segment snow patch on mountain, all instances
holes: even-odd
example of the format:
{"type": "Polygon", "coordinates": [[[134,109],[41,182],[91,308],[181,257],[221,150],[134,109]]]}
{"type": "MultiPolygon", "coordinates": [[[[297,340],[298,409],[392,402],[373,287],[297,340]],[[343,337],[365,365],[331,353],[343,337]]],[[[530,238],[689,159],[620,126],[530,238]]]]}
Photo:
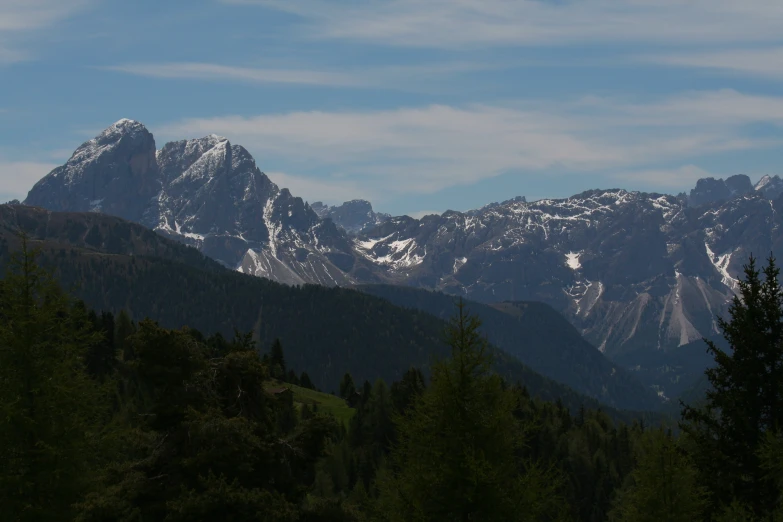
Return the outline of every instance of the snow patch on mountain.
{"type": "Polygon", "coordinates": [[[566,259],[566,263],[571,269],[575,271],[581,269],[581,264],[579,260],[580,256],[581,256],[582,252],[570,252],[565,255],[566,259]]]}
{"type": "Polygon", "coordinates": [[[729,274],[728,270],[731,260],[732,254],[731,252],[720,255],[716,255],[712,250],[707,242],[704,243],[706,252],[710,261],[718,272],[722,277],[721,282],[734,292],[738,289],[738,281],[729,274]]]}

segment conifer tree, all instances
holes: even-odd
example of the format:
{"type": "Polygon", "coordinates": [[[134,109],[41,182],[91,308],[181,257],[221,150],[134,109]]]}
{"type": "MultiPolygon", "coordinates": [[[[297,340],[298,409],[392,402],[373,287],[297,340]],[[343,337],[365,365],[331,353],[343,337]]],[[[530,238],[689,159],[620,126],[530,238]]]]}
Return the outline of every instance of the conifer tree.
{"type": "Polygon", "coordinates": [[[491,359],[487,342],[478,334],[479,320],[467,314],[464,305],[460,300],[457,314],[447,332],[447,341],[452,351],[452,358],[433,364],[431,384],[405,415],[397,418],[398,442],[392,453],[393,476],[381,482],[381,514],[388,520],[409,521],[475,520],[496,521],[537,520],[544,512],[552,507],[554,480],[547,484],[538,468],[529,464],[523,468],[516,457],[521,441],[519,437],[520,427],[514,415],[516,399],[513,391],[504,387],[500,377],[490,372],[491,359]]]}
{"type": "Polygon", "coordinates": [[[116,348],[124,360],[129,360],[133,358],[132,350],[129,342],[128,341],[129,337],[135,333],[136,329],[127,311],[123,309],[118,315],[116,321],[115,334],[114,336],[116,348]]]}
{"type": "Polygon", "coordinates": [[[0,504],[4,519],[23,521],[67,520],[72,518],[71,506],[84,493],[91,475],[89,467],[101,412],[98,386],[86,373],[84,361],[87,349],[99,340],[82,307],[74,306],[49,274],[35,263],[36,252],[29,250],[27,239],[22,236],[22,251],[14,255],[6,276],[0,283],[0,504]]]}
{"type": "Polygon", "coordinates": [[[401,380],[392,384],[391,390],[392,398],[396,411],[402,413],[422,394],[426,387],[423,375],[420,370],[411,367],[403,376],[401,380]]]}
{"type": "Polygon", "coordinates": [[[682,427],[695,441],[695,461],[713,495],[713,504],[717,506],[733,499],[750,507],[756,516],[763,516],[772,511],[779,501],[781,493],[762,468],[759,452],[768,432],[783,424],[783,291],[778,281],[779,271],[772,256],[762,272],[756,268],[755,258],[751,257],[744,270],[745,278],[739,282],[739,293],[730,305],[728,321],[718,317],[718,323],[731,349],[726,352],[712,342],[707,340],[708,352],[714,356],[716,365],[705,372],[710,385],[703,408],[684,406],[682,427]]]}
{"type": "Polygon", "coordinates": [[[670,435],[659,429],[646,431],[642,437],[637,464],[631,475],[629,483],[620,491],[610,515],[610,520],[620,522],[655,522],[664,520],[670,522],[689,522],[700,519],[706,502],[706,490],[699,485],[698,473],[687,455],[670,435]]]}
{"type": "Polygon", "coordinates": [[[302,387],[315,390],[315,387],[311,380],[309,376],[306,372],[302,372],[300,378],[299,377],[300,384],[302,387]]]}
{"type": "Polygon", "coordinates": [[[89,373],[94,377],[101,379],[109,375],[112,371],[116,363],[117,353],[114,340],[115,332],[115,327],[113,315],[111,313],[103,312],[100,317],[93,311],[89,311],[88,315],[95,331],[99,333],[101,337],[100,341],[89,347],[86,356],[86,366],[89,373]]]}
{"type": "Polygon", "coordinates": [[[353,396],[356,392],[354,381],[350,373],[346,373],[343,377],[340,383],[339,393],[342,398],[347,400],[353,396]]]}
{"type": "Polygon", "coordinates": [[[286,365],[282,345],[279,339],[275,339],[272,345],[270,352],[269,365],[270,363],[270,372],[275,379],[284,380],[286,375],[286,365]]]}

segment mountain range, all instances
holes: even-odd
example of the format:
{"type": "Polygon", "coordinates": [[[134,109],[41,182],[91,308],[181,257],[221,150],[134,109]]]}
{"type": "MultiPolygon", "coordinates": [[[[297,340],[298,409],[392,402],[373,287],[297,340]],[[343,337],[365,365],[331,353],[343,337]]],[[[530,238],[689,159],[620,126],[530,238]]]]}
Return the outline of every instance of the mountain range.
{"type": "Polygon", "coordinates": [[[748,176],[699,180],[690,194],[670,195],[613,189],[587,191],[568,198],[529,201],[521,197],[465,212],[450,211],[417,219],[376,213],[368,202],[354,201],[333,208],[319,202],[311,205],[274,184],[258,167],[246,149],[217,136],[167,143],[158,151],[152,134],[139,122],[123,119],[77,149],[67,162],[35,184],[24,203],[57,211],[97,211],[126,218],[196,248],[227,268],[289,284],[315,283],[334,287],[384,283],[431,289],[488,303],[526,301],[543,301],[565,316],[584,338],[609,357],[628,368],[718,333],[715,316],[724,313],[736,287],[736,280],[750,254],[762,256],[783,251],[780,232],[783,180],[766,176],[754,185],[748,176]]]}

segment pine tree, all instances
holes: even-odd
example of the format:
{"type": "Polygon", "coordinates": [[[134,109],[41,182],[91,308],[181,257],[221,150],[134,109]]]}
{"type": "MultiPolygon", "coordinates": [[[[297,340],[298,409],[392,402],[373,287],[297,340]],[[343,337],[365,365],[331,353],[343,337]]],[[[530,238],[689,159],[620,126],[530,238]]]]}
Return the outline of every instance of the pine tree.
{"type": "Polygon", "coordinates": [[[401,380],[392,384],[391,390],[392,398],[396,412],[404,413],[407,409],[424,391],[426,387],[423,375],[420,370],[411,367],[403,376],[401,380]]]}
{"type": "Polygon", "coordinates": [[[547,485],[537,467],[529,464],[522,472],[516,454],[520,444],[520,427],[514,416],[516,398],[513,391],[504,387],[500,377],[490,372],[491,359],[487,343],[478,333],[480,321],[467,313],[461,301],[447,333],[447,341],[452,350],[452,358],[433,364],[431,384],[405,415],[397,418],[398,443],[391,454],[395,475],[381,483],[381,511],[386,519],[427,521],[460,520],[508,521],[535,520],[552,505],[554,481],[547,485]]]}
{"type": "Polygon", "coordinates": [[[672,437],[661,430],[649,430],[642,437],[637,465],[631,475],[629,483],[620,491],[610,515],[610,520],[621,522],[655,522],[659,521],[676,522],[689,522],[700,519],[706,502],[706,490],[699,485],[698,473],[687,455],[672,437]]]}
{"type": "Polygon", "coordinates": [[[99,341],[82,307],[74,306],[49,274],[35,263],[36,252],[29,250],[26,237],[22,237],[22,251],[14,255],[8,272],[0,285],[0,502],[4,519],[24,521],[66,520],[72,517],[71,505],[84,493],[91,475],[90,469],[101,411],[98,386],[86,373],[84,361],[88,348],[99,341]]]}
{"type": "Polygon", "coordinates": [[[129,360],[133,358],[132,350],[129,342],[128,341],[129,337],[134,334],[136,330],[135,326],[126,310],[122,309],[117,317],[114,337],[117,350],[124,360],[129,360]]]}
{"type": "Polygon", "coordinates": [[[104,311],[99,318],[94,311],[90,311],[88,315],[95,330],[100,333],[101,337],[100,342],[96,343],[88,349],[86,356],[86,364],[88,372],[94,377],[101,379],[109,375],[113,370],[115,366],[117,357],[117,352],[114,339],[115,333],[115,327],[113,315],[104,311]]]}
{"type": "Polygon", "coordinates": [[[350,373],[346,373],[343,377],[340,383],[339,393],[342,398],[347,400],[352,398],[356,391],[354,381],[350,373]]]}
{"type": "Polygon", "coordinates": [[[280,380],[284,380],[286,375],[286,365],[282,345],[279,339],[275,339],[271,347],[269,360],[270,366],[270,372],[273,377],[280,380]]]}
{"type": "Polygon", "coordinates": [[[727,352],[707,340],[708,352],[714,356],[716,365],[705,372],[711,386],[706,395],[705,408],[684,407],[682,427],[696,442],[695,460],[705,482],[711,489],[715,506],[734,500],[751,507],[756,516],[762,516],[771,511],[779,501],[780,493],[762,469],[758,453],[767,432],[783,424],[783,292],[778,281],[779,271],[771,255],[761,277],[753,257],[745,267],[745,279],[739,282],[739,295],[735,297],[729,310],[729,321],[718,317],[718,323],[731,349],[727,352]]]}
{"type": "Polygon", "coordinates": [[[306,372],[302,372],[299,381],[300,381],[300,385],[304,388],[311,389],[315,390],[315,387],[311,380],[309,376],[306,372]]]}

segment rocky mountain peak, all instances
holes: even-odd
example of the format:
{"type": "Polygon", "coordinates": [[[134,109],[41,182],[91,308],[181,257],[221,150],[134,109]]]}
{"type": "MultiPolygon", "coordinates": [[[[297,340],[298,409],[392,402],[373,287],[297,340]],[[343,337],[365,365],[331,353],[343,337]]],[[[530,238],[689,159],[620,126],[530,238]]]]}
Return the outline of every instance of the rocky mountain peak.
{"type": "Polygon", "coordinates": [[[25,204],[44,207],[52,210],[101,211],[132,220],[140,219],[145,203],[160,189],[154,137],[142,124],[133,120],[123,119],[115,123],[90,140],[78,147],[66,164],[56,169],[36,184],[28,195],[25,204]]]}
{"type": "Polygon", "coordinates": [[[286,189],[280,190],[257,166],[251,154],[242,146],[232,144],[224,137],[213,134],[200,138],[169,142],[157,151],[152,134],[138,121],[123,119],[110,126],[93,139],[80,146],[68,162],[41,179],[28,194],[26,204],[61,211],[98,211],[138,222],[166,236],[193,246],[227,266],[257,275],[291,283],[350,284],[350,279],[333,262],[350,269],[352,265],[351,245],[334,226],[323,223],[312,209],[286,189]]]}
{"type": "Polygon", "coordinates": [[[752,192],[754,189],[753,185],[749,177],[744,174],[739,174],[728,177],[724,182],[729,190],[732,197],[746,194],[752,192]]]}
{"type": "Polygon", "coordinates": [[[725,180],[721,178],[716,179],[712,177],[704,178],[698,180],[695,188],[690,191],[689,200],[689,205],[694,207],[723,201],[749,193],[754,191],[754,187],[749,177],[743,174],[737,174],[729,177],[725,180]]]}
{"type": "Polygon", "coordinates": [[[361,230],[379,225],[391,217],[390,215],[375,212],[370,202],[362,199],[354,199],[343,203],[337,206],[329,206],[319,201],[315,202],[310,205],[313,210],[320,218],[324,219],[329,218],[339,227],[349,233],[354,234],[359,233],[361,230]]]}
{"type": "Polygon", "coordinates": [[[762,194],[766,199],[774,200],[783,193],[783,180],[777,175],[774,176],[764,175],[755,186],[754,189],[762,194]]]}

